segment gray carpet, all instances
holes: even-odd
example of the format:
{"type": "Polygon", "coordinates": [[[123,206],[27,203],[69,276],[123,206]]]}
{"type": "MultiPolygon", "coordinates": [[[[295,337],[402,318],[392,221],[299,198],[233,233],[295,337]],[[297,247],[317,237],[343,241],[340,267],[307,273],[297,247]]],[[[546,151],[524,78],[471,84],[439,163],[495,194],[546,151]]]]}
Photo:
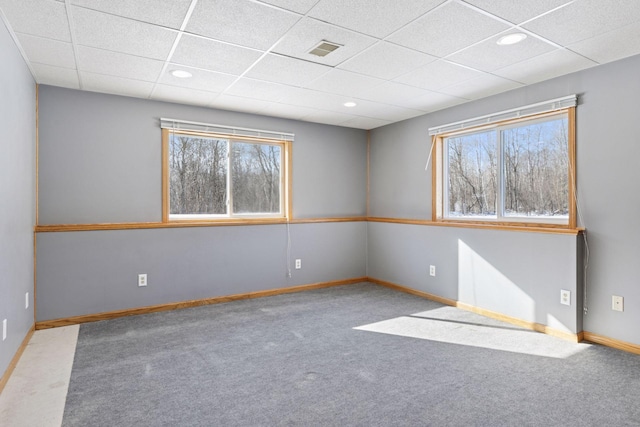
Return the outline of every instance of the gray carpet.
{"type": "Polygon", "coordinates": [[[607,426],[640,425],[640,357],[601,346],[574,344],[371,284],[360,284],[85,324],[81,326],[63,422],[64,426],[545,426],[607,426]]]}

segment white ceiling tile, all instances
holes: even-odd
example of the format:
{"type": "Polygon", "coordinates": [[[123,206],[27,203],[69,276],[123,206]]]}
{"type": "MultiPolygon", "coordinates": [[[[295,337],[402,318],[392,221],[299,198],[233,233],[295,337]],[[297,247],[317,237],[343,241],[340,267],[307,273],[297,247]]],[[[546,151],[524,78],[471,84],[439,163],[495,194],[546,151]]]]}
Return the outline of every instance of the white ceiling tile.
{"type": "Polygon", "coordinates": [[[519,24],[561,6],[570,3],[574,0],[545,0],[525,1],[503,0],[463,0],[466,2],[486,11],[509,21],[515,24],[519,24]]]}
{"type": "Polygon", "coordinates": [[[69,42],[71,41],[65,4],[48,0],[0,0],[0,8],[4,13],[14,32],[24,33],[69,42]]]}
{"type": "Polygon", "coordinates": [[[281,37],[300,19],[300,15],[268,6],[263,4],[248,1],[228,0],[199,0],[186,28],[187,32],[206,36],[214,39],[237,44],[243,46],[265,50],[269,49],[281,37]]]}
{"type": "Polygon", "coordinates": [[[448,4],[429,13],[408,25],[387,39],[392,42],[436,56],[443,57],[469,45],[475,43],[509,28],[506,24],[475,11],[458,3],[448,3],[448,4]]]}
{"type": "Polygon", "coordinates": [[[256,50],[245,48],[190,35],[183,35],[172,57],[172,62],[213,71],[237,75],[241,74],[256,61],[259,59],[262,53],[256,50]]]}
{"type": "Polygon", "coordinates": [[[435,90],[481,76],[481,72],[467,68],[441,60],[439,60],[417,69],[395,79],[393,81],[429,90],[435,90]]]}
{"type": "Polygon", "coordinates": [[[280,40],[273,50],[273,52],[305,60],[333,66],[337,65],[357,54],[369,46],[376,42],[376,39],[309,18],[303,18],[280,40]],[[324,57],[321,57],[308,53],[323,40],[329,41],[343,46],[324,57]]]}
{"type": "Polygon", "coordinates": [[[348,120],[356,117],[356,116],[347,114],[343,114],[335,112],[321,110],[317,110],[303,117],[302,120],[306,121],[326,124],[333,125],[338,125],[348,120]]]}
{"type": "Polygon", "coordinates": [[[259,0],[260,2],[273,5],[279,7],[298,13],[302,14],[306,14],[319,0],[259,0]]]}
{"type": "Polygon", "coordinates": [[[44,64],[33,63],[32,67],[36,75],[35,76],[37,83],[64,87],[76,89],[80,89],[77,70],[52,66],[44,64]]]}
{"type": "Polygon", "coordinates": [[[273,102],[268,102],[262,112],[267,115],[272,116],[300,120],[304,117],[316,111],[315,109],[273,102]]]}
{"type": "Polygon", "coordinates": [[[563,49],[559,49],[549,53],[494,71],[493,74],[513,80],[528,84],[534,83],[581,70],[587,68],[597,65],[597,63],[568,50],[563,49]]]}
{"type": "Polygon", "coordinates": [[[178,32],[161,27],[74,6],[72,10],[72,16],[75,26],[76,39],[78,44],[102,49],[115,51],[148,58],[166,60],[178,32]]]}
{"type": "Polygon", "coordinates": [[[213,100],[208,106],[210,107],[235,111],[247,112],[250,113],[261,114],[263,110],[269,106],[269,102],[224,94],[222,94],[213,100]]]}
{"type": "Polygon", "coordinates": [[[294,88],[290,88],[280,102],[287,104],[300,106],[329,111],[338,111],[346,113],[351,109],[344,106],[344,103],[348,101],[353,101],[352,97],[343,96],[327,93],[320,92],[308,89],[294,88]]]}
{"type": "Polygon", "coordinates": [[[144,98],[146,98],[150,95],[153,88],[153,83],[143,81],[86,72],[80,72],[84,89],[95,92],[106,93],[144,98]]]}
{"type": "Polygon", "coordinates": [[[154,82],[158,79],[164,63],[161,61],[115,52],[92,48],[84,46],[78,46],[78,70],[100,74],[109,75],[136,80],[140,80],[154,82]]]}
{"type": "Polygon", "coordinates": [[[419,110],[401,107],[382,103],[378,103],[364,100],[357,100],[357,106],[350,109],[356,115],[368,117],[385,120],[397,121],[425,114],[424,112],[419,110]]]}
{"type": "Polygon", "coordinates": [[[534,37],[528,37],[519,43],[512,45],[498,45],[497,40],[510,33],[507,32],[466,49],[448,57],[446,59],[472,68],[487,71],[493,71],[551,51],[556,49],[555,47],[534,37]]]}
{"type": "Polygon", "coordinates": [[[634,0],[617,0],[613,2],[605,2],[601,0],[580,0],[524,25],[524,28],[564,46],[572,44],[639,21],[640,17],[640,1],[634,0]]]}
{"type": "Polygon", "coordinates": [[[412,98],[404,102],[404,106],[414,109],[422,111],[425,113],[435,111],[464,103],[470,101],[467,99],[435,92],[426,91],[428,92],[415,98],[412,98]]]}
{"type": "Polygon", "coordinates": [[[365,93],[376,86],[384,83],[384,80],[379,79],[338,69],[333,69],[312,82],[306,88],[347,96],[358,96],[365,93]]]}
{"type": "Polygon", "coordinates": [[[444,2],[444,0],[403,0],[400,5],[396,0],[322,0],[309,12],[309,16],[366,34],[381,38],[387,36],[416,18],[444,2]]]}
{"type": "Polygon", "coordinates": [[[302,61],[287,57],[273,54],[268,54],[257,63],[245,76],[248,77],[268,81],[296,86],[304,86],[332,69],[324,65],[302,61]]]}
{"type": "Polygon", "coordinates": [[[128,0],[71,0],[71,4],[83,7],[148,23],[179,29],[185,17],[192,0],[138,0],[134,1],[128,0]]]}
{"type": "Polygon", "coordinates": [[[225,93],[231,95],[249,98],[253,98],[266,101],[277,102],[284,96],[284,91],[285,85],[247,78],[242,78],[230,87],[225,93]]]}
{"type": "Polygon", "coordinates": [[[16,33],[20,43],[26,54],[30,62],[35,63],[41,63],[53,66],[73,69],[77,68],[72,44],[66,42],[24,34],[16,33]]]}
{"type": "Polygon", "coordinates": [[[492,95],[523,86],[523,84],[489,74],[485,74],[480,77],[466,81],[456,85],[441,89],[440,92],[460,98],[477,99],[492,95]]]}
{"type": "Polygon", "coordinates": [[[394,82],[386,82],[381,85],[375,87],[363,93],[359,93],[358,97],[366,100],[400,106],[405,106],[407,100],[429,93],[428,91],[416,87],[394,82]]]}
{"type": "Polygon", "coordinates": [[[604,34],[569,45],[570,49],[595,61],[600,63],[604,63],[613,61],[637,54],[640,50],[640,25],[635,23],[611,31],[604,34]]]}
{"type": "Polygon", "coordinates": [[[338,68],[388,80],[393,79],[412,70],[436,60],[437,58],[427,54],[390,43],[384,42],[379,42],[356,56],[339,65],[338,68]]]}
{"type": "Polygon", "coordinates": [[[164,73],[160,78],[159,83],[168,85],[188,88],[202,90],[210,92],[222,92],[237,79],[237,76],[194,68],[176,64],[169,64],[164,73]],[[170,73],[175,70],[185,70],[192,74],[191,78],[177,78],[170,73]]]}
{"type": "Polygon", "coordinates": [[[210,104],[218,95],[218,93],[208,92],[192,89],[166,85],[158,84],[155,88],[151,95],[151,99],[173,102],[191,105],[206,106],[210,104]]]}
{"type": "Polygon", "coordinates": [[[340,123],[340,126],[369,130],[393,123],[391,121],[371,118],[365,117],[355,117],[340,123]]]}

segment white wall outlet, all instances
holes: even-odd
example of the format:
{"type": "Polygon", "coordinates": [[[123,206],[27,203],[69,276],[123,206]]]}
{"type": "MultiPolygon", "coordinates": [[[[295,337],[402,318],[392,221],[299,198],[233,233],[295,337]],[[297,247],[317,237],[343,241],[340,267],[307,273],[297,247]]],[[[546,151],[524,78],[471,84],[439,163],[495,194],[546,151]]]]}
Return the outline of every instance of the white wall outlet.
{"type": "Polygon", "coordinates": [[[571,292],[568,290],[561,290],[560,295],[560,303],[563,305],[571,306],[571,292]]]}
{"type": "Polygon", "coordinates": [[[295,269],[301,269],[301,259],[296,259],[295,262],[295,269]]]}
{"type": "Polygon", "coordinates": [[[429,272],[430,276],[436,276],[436,267],[434,265],[430,265],[430,267],[429,272]]]}
{"type": "Polygon", "coordinates": [[[624,310],[624,306],[623,297],[621,296],[617,296],[613,295],[612,298],[612,310],[617,311],[623,312],[624,310]]]}
{"type": "Polygon", "coordinates": [[[143,287],[147,286],[147,274],[138,274],[138,285],[139,287],[143,287]]]}
{"type": "Polygon", "coordinates": [[[26,292],[25,295],[25,309],[28,309],[29,307],[29,292],[26,292]]]}
{"type": "Polygon", "coordinates": [[[3,320],[2,329],[2,339],[3,341],[6,340],[7,334],[7,319],[5,319],[3,320]]]}

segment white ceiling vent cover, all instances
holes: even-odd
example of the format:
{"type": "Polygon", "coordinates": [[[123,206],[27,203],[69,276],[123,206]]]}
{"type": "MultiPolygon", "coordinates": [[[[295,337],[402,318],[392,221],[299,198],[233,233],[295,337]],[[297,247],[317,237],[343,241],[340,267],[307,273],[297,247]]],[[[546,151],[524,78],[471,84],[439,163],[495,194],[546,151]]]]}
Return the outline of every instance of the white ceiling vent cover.
{"type": "Polygon", "coordinates": [[[323,40],[310,51],[309,52],[310,54],[321,57],[325,57],[325,56],[341,47],[342,45],[327,41],[323,40]]]}

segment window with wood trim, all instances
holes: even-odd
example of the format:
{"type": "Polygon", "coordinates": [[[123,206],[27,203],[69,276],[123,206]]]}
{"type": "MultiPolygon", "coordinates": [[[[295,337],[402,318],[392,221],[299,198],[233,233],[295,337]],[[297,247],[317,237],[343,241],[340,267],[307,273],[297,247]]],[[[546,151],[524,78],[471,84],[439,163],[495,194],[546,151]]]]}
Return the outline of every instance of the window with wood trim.
{"type": "Polygon", "coordinates": [[[185,220],[274,219],[289,218],[289,162],[290,142],[212,133],[163,129],[163,221],[185,220]]]}
{"type": "Polygon", "coordinates": [[[463,221],[521,225],[525,224],[576,228],[574,187],[575,179],[575,109],[571,107],[563,110],[503,121],[494,124],[474,127],[435,136],[433,140],[435,153],[433,161],[434,187],[433,219],[437,221],[463,221]]]}

